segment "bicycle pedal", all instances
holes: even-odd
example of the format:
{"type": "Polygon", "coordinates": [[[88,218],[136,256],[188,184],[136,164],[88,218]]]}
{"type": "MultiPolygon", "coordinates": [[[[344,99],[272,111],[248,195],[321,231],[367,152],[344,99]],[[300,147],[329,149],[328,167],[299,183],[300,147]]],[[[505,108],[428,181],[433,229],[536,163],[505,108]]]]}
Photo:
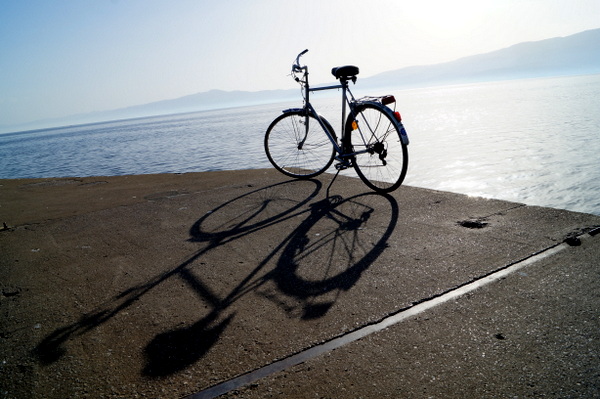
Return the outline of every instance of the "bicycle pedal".
{"type": "Polygon", "coordinates": [[[351,165],[347,162],[340,162],[334,165],[336,169],[337,170],[339,171],[347,169],[351,167],[351,165]]]}

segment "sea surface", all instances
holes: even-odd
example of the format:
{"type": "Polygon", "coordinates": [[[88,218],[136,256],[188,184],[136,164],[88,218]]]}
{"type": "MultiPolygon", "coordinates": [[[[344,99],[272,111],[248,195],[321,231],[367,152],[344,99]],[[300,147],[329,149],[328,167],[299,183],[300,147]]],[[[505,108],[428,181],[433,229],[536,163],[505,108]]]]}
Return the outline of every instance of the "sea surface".
{"type": "MultiPolygon", "coordinates": [[[[394,94],[411,141],[409,170],[404,184],[483,197],[501,199],[600,215],[600,75],[520,80],[403,90],[391,88],[367,93],[372,95],[394,94]]],[[[271,167],[264,153],[263,144],[264,133],[269,124],[284,108],[302,106],[300,91],[296,102],[217,110],[13,133],[0,134],[0,179],[170,173],[263,168],[271,167]]],[[[332,124],[337,131],[340,127],[340,101],[334,92],[320,97],[315,93],[313,104],[332,124]]]]}

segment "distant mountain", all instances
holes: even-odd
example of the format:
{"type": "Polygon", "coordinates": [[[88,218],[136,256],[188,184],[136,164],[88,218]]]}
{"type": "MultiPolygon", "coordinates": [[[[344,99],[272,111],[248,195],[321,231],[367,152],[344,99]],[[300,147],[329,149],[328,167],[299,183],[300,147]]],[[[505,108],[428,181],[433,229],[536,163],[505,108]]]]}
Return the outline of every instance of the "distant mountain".
{"type": "MultiPolygon", "coordinates": [[[[107,121],[129,119],[143,117],[201,111],[205,110],[229,108],[242,106],[274,103],[297,99],[299,95],[299,89],[291,90],[274,90],[254,92],[242,91],[232,91],[212,90],[182,97],[112,110],[92,112],[61,118],[48,119],[25,125],[19,126],[20,130],[35,129],[51,126],[57,126],[74,125],[107,121]]],[[[0,126],[0,131],[9,130],[0,126]]]]}
{"type": "MultiPolygon", "coordinates": [[[[455,61],[439,64],[404,68],[383,73],[360,80],[361,89],[371,87],[389,86],[398,87],[419,87],[445,84],[554,76],[600,73],[600,28],[565,37],[553,38],[540,41],[520,43],[510,47],[489,53],[462,58],[455,61]]],[[[277,90],[253,92],[237,91],[230,92],[215,90],[173,99],[106,112],[106,116],[113,114],[122,116],[131,115],[142,116],[163,114],[278,102],[298,99],[298,88],[287,90],[277,90]]]]}
{"type": "Polygon", "coordinates": [[[434,65],[410,67],[379,74],[371,78],[362,80],[370,85],[395,85],[416,87],[443,84],[487,81],[555,76],[600,73],[600,28],[565,37],[548,39],[540,41],[520,43],[504,49],[488,53],[466,57],[450,62],[434,65]]]}
{"type": "Polygon", "coordinates": [[[120,115],[125,118],[129,115],[143,116],[190,112],[205,110],[227,108],[249,105],[255,105],[292,100],[298,97],[299,89],[291,90],[272,90],[255,92],[241,91],[232,91],[212,90],[169,100],[166,100],[109,111],[103,112],[107,115],[120,115]]]}
{"type": "MultiPolygon", "coordinates": [[[[414,66],[386,72],[360,80],[361,91],[372,87],[420,87],[449,84],[541,77],[600,73],[600,29],[595,29],[568,36],[518,44],[494,52],[466,57],[450,62],[432,65],[414,66]]],[[[26,126],[19,126],[20,130],[51,126],[56,126],[169,114],[251,105],[272,103],[298,99],[299,93],[297,88],[286,90],[275,90],[254,92],[213,90],[169,100],[161,101],[114,110],[77,115],[67,118],[42,121],[26,126]]]]}

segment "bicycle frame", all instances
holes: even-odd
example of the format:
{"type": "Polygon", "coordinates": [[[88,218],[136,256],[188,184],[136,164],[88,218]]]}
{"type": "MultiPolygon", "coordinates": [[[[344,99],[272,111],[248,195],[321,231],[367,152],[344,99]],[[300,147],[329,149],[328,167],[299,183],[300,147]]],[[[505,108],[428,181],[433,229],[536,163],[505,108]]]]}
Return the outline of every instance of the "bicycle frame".
{"type": "Polygon", "coordinates": [[[369,151],[367,150],[344,154],[345,149],[340,146],[335,139],[329,132],[327,126],[323,121],[310,102],[310,93],[312,92],[339,89],[342,89],[342,112],[341,127],[340,142],[343,143],[344,141],[347,106],[352,113],[356,101],[348,85],[348,80],[342,78],[340,84],[311,88],[308,79],[308,67],[304,65],[301,69],[304,73],[303,79],[297,79],[298,82],[304,85],[304,92],[305,104],[302,110],[306,113],[305,118],[305,136],[298,147],[301,148],[308,135],[310,119],[309,116],[313,116],[319,123],[334,147],[339,157],[344,158],[369,151]],[[349,93],[352,102],[348,97],[349,93]]]}

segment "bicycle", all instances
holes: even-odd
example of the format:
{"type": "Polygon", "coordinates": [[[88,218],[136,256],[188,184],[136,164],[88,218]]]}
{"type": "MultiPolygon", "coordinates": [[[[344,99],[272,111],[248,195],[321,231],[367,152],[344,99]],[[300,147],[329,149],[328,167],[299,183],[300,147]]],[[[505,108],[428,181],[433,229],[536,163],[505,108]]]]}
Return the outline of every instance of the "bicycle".
{"type": "Polygon", "coordinates": [[[266,155],[273,166],[282,173],[291,177],[305,179],[314,177],[324,172],[336,161],[337,174],[342,170],[353,167],[361,180],[369,187],[379,193],[385,193],[393,191],[401,185],[406,175],[408,164],[408,146],[409,140],[399,112],[395,110],[395,97],[391,95],[355,99],[349,87],[349,80],[356,84],[359,67],[349,65],[333,68],[332,73],[340,83],[335,85],[313,88],[309,86],[309,74],[307,65],[300,66],[300,58],[309,50],[304,50],[297,56],[292,68],[291,76],[300,84],[304,100],[304,107],[286,109],[268,126],[264,140],[266,155]],[[335,132],[330,123],[322,116],[318,114],[310,102],[310,92],[342,89],[342,116],[341,139],[339,143],[335,132]],[[350,111],[346,119],[347,106],[350,111]]]}

